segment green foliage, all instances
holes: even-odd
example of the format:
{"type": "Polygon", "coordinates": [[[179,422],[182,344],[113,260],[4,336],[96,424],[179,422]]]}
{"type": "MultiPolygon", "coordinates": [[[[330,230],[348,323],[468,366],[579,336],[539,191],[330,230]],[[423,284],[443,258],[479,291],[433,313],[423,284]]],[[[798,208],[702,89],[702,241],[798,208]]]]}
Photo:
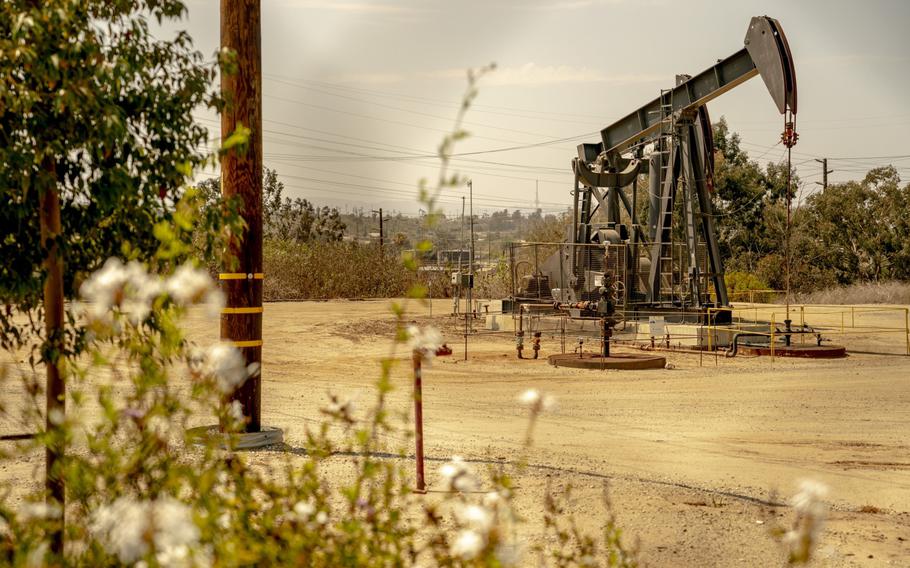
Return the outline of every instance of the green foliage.
{"type": "MultiPolygon", "coordinates": [[[[26,496],[24,504],[13,506],[6,491],[0,494],[0,562],[6,565],[58,565],[113,566],[143,562],[151,566],[305,565],[310,566],[519,566],[525,547],[515,539],[514,474],[521,474],[522,466],[491,466],[483,475],[486,493],[474,491],[481,479],[465,462],[455,459],[439,472],[451,490],[439,499],[413,500],[407,448],[411,431],[387,403],[391,373],[398,362],[394,349],[384,360],[373,406],[360,412],[350,402],[331,395],[322,409],[324,418],[309,428],[298,452],[276,453],[272,466],[253,468],[245,454],[232,451],[243,422],[232,406],[223,404],[224,396],[237,382],[229,354],[233,348],[205,351],[187,342],[181,330],[186,311],[212,291],[214,284],[203,274],[183,267],[163,281],[140,266],[115,263],[91,281],[109,305],[92,305],[86,315],[94,333],[84,357],[70,365],[70,412],[56,418],[58,429],[16,449],[12,455],[27,454],[59,437],[80,448],[67,454],[63,473],[68,491],[65,556],[55,557],[45,545],[49,533],[60,525],[59,509],[42,505],[40,493],[26,496]],[[205,415],[222,424],[223,435],[198,435],[187,428],[205,415]],[[327,461],[337,455],[350,456],[351,471],[340,478],[327,461]],[[194,281],[198,293],[188,293],[186,283],[194,281]],[[141,316],[136,317],[136,302],[142,303],[141,316]],[[157,293],[142,293],[151,284],[157,293]]],[[[611,520],[602,542],[581,531],[563,508],[564,497],[550,494],[546,529],[559,532],[559,555],[552,555],[552,565],[578,564],[600,556],[610,566],[635,566],[634,553],[625,549],[611,520]],[[565,535],[559,525],[577,528],[565,535]]],[[[529,404],[531,427],[547,403],[529,404]]],[[[400,349],[413,335],[399,332],[393,345],[400,349]]],[[[400,322],[405,310],[399,305],[394,311],[400,322]]],[[[257,371],[240,369],[242,380],[257,371]]],[[[40,416],[30,415],[39,428],[40,416]]]]}
{"type": "MultiPolygon", "coordinates": [[[[406,306],[392,305],[398,328],[391,353],[382,359],[375,404],[363,414],[334,396],[322,411],[327,418],[310,427],[298,457],[287,451],[280,467],[253,467],[234,449],[244,421],[237,405],[225,403],[238,385],[257,373],[232,345],[216,343],[203,351],[186,340],[181,325],[189,310],[208,307],[212,318],[224,302],[205,272],[192,266],[190,240],[212,260],[240,230],[231,202],[212,208],[213,187],[182,193],[183,184],[206,157],[197,151],[208,135],[191,121],[190,111],[200,104],[219,104],[207,90],[214,75],[182,33],[168,42],[150,36],[147,19],[173,19],[185,13],[182,2],[165,0],[12,0],[0,5],[0,183],[9,206],[0,212],[3,298],[25,312],[36,306],[43,278],[41,264],[48,246],[35,235],[37,198],[51,187],[61,192],[65,224],[59,245],[67,266],[67,296],[82,290],[85,312],[71,311],[70,326],[84,332],[83,356],[66,359],[69,413],[48,416],[54,427],[44,431],[36,368],[26,380],[29,399],[21,417],[40,435],[10,452],[14,456],[49,447],[70,447],[59,463],[67,489],[66,546],[60,556],[47,547],[48,536],[61,527],[61,510],[43,503],[43,490],[27,496],[25,504],[13,507],[9,491],[0,491],[0,562],[6,565],[157,566],[233,566],[248,565],[503,566],[522,562],[515,540],[514,485],[506,468],[488,470],[490,492],[480,497],[455,481],[474,478],[461,460],[448,464],[465,472],[449,476],[451,492],[436,501],[413,502],[404,449],[383,440],[407,439],[387,403],[398,349],[407,345],[417,365],[428,345],[414,345],[416,332],[404,329],[406,306]],[[323,466],[331,455],[351,456],[352,475],[339,479],[323,466]],[[207,415],[217,422],[222,434],[189,435],[188,425],[207,415]],[[215,215],[200,234],[199,217],[215,215]]],[[[553,495],[547,501],[546,531],[557,538],[557,551],[540,557],[557,565],[588,565],[601,559],[609,566],[635,566],[635,553],[625,548],[612,516],[599,540],[583,533],[553,495]]],[[[419,188],[430,228],[440,216],[435,204],[442,189],[465,182],[447,169],[455,143],[467,136],[461,120],[477,93],[476,78],[472,72],[455,127],[438,148],[442,167],[435,187],[423,181],[419,188]]],[[[305,216],[308,208],[285,208],[275,179],[277,215],[305,216]]],[[[246,146],[249,132],[240,127],[222,148],[246,146]]],[[[408,296],[423,299],[427,287],[412,283],[408,296]]],[[[531,427],[546,404],[537,401],[530,408],[531,427]]],[[[404,267],[417,272],[417,255],[403,258],[404,267]]],[[[232,54],[219,57],[228,71],[232,54]]]]}
{"type": "MultiPolygon", "coordinates": [[[[57,243],[65,264],[65,295],[72,298],[80,282],[106,258],[119,255],[148,259],[158,245],[155,232],[163,230],[161,222],[173,220],[174,206],[192,169],[207,158],[198,150],[208,139],[207,131],[193,122],[191,112],[201,105],[218,106],[211,89],[215,68],[204,61],[184,32],[167,41],[152,36],[148,19],[160,21],[178,18],[186,12],[183,3],[175,0],[135,0],[112,2],[93,0],[11,0],[0,3],[0,195],[4,204],[0,211],[0,295],[6,303],[28,312],[38,306],[45,274],[42,264],[50,244],[39,240],[38,198],[52,187],[61,195],[62,234],[57,243]]],[[[23,341],[27,338],[6,313],[1,314],[4,341],[23,341]]],[[[37,324],[29,331],[42,333],[37,324]]]]}
{"type": "Polygon", "coordinates": [[[567,214],[541,216],[538,211],[536,214],[529,217],[529,227],[526,239],[529,242],[565,242],[571,226],[571,217],[567,214]]]}
{"type": "MultiPolygon", "coordinates": [[[[910,204],[910,183],[903,186],[895,169],[890,166],[871,170],[863,180],[829,185],[826,192],[816,192],[801,202],[797,198],[805,189],[795,171],[792,182],[793,202],[791,223],[790,280],[792,290],[805,293],[855,282],[910,278],[910,223],[903,213],[910,204]]],[[[786,163],[768,163],[763,169],[740,148],[738,135],[730,132],[723,117],[715,126],[715,207],[718,235],[728,271],[754,274],[769,287],[782,290],[786,284],[786,163]]]]}
{"type": "Polygon", "coordinates": [[[779,197],[785,194],[785,173],[782,179],[780,166],[770,164],[764,172],[757,162],[749,160],[748,155],[740,147],[738,134],[729,132],[725,119],[721,119],[714,127],[715,152],[715,196],[714,205],[718,237],[722,255],[730,260],[728,268],[755,272],[758,260],[768,254],[782,250],[784,228],[776,223],[780,216],[773,217],[770,213],[785,212],[779,197]]]}
{"type": "Polygon", "coordinates": [[[876,281],[890,279],[910,279],[910,225],[906,213],[910,204],[910,184],[900,187],[900,179],[895,169],[890,166],[871,170],[862,181],[830,185],[826,192],[813,195],[808,200],[804,229],[813,235],[814,246],[809,247],[810,258],[832,270],[838,284],[847,284],[856,281],[876,281]]]}
{"type": "Polygon", "coordinates": [[[752,291],[769,290],[768,284],[756,275],[752,273],[736,271],[726,271],[724,277],[729,296],[733,302],[741,301],[745,301],[768,302],[773,300],[774,293],[769,293],[753,294],[752,291]]]}
{"type": "MultiPolygon", "coordinates": [[[[300,198],[292,199],[283,195],[284,185],[280,180],[276,170],[263,168],[263,230],[265,239],[298,243],[313,241],[341,241],[346,228],[337,209],[326,207],[317,207],[307,200],[300,198]]],[[[199,188],[203,193],[209,206],[221,204],[220,178],[212,178],[200,183],[199,188]]]]}

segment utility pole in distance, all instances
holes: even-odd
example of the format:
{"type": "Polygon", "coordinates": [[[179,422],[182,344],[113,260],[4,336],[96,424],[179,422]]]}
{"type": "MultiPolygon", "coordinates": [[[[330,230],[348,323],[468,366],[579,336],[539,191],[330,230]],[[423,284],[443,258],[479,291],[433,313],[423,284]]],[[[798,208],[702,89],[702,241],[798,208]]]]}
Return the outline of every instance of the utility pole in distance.
{"type": "Polygon", "coordinates": [[[474,256],[475,252],[474,229],[473,204],[473,197],[472,180],[468,180],[469,196],[469,208],[470,230],[470,235],[469,270],[472,277],[474,273],[474,256]]]}
{"type": "Polygon", "coordinates": [[[384,223],[383,214],[383,209],[379,208],[378,210],[370,210],[374,213],[378,213],[379,217],[379,238],[380,254],[380,258],[382,258],[384,249],[384,230],[383,221],[384,223]]]}
{"type": "MultiPolygon", "coordinates": [[[[232,241],[229,252],[237,261],[230,271],[219,274],[226,296],[226,306],[221,317],[221,339],[230,341],[242,352],[247,365],[256,364],[261,370],[262,352],[262,287],[263,279],[262,248],[262,97],[261,74],[261,20],[259,0],[221,0],[221,46],[237,52],[235,73],[221,73],[221,87],[226,103],[221,122],[222,140],[226,139],[241,125],[250,129],[249,141],[245,149],[231,149],[222,160],[222,193],[227,198],[238,195],[241,203],[241,215],[248,226],[239,241],[232,241]]],[[[241,402],[247,432],[261,432],[261,376],[258,372],[246,380],[229,398],[241,402]]]]}
{"type": "Polygon", "coordinates": [[[469,273],[469,285],[467,293],[467,312],[473,312],[473,294],[474,276],[475,272],[474,268],[475,260],[474,219],[473,212],[473,187],[472,180],[468,179],[469,197],[470,234],[469,273]]]}
{"type": "Polygon", "coordinates": [[[835,170],[828,170],[827,158],[823,158],[821,159],[817,159],[814,161],[821,163],[823,170],[822,169],[823,181],[821,182],[814,182],[817,184],[822,186],[824,192],[827,188],[828,184],[828,174],[833,172],[835,170]]]}

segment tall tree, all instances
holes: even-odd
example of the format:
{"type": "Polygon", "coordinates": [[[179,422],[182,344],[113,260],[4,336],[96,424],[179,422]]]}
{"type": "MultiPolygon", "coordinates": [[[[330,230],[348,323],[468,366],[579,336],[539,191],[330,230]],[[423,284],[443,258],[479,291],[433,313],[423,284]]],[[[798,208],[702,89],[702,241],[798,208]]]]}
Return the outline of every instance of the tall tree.
{"type": "Polygon", "coordinates": [[[805,230],[814,235],[816,245],[810,257],[814,263],[830,267],[839,283],[847,284],[857,280],[879,280],[889,278],[905,279],[910,277],[910,225],[905,215],[910,202],[910,183],[901,188],[896,168],[889,166],[871,170],[863,180],[829,185],[825,192],[809,197],[805,230]]]}
{"type": "MultiPolygon", "coordinates": [[[[158,247],[154,227],[172,216],[175,203],[194,166],[203,162],[208,132],[192,120],[192,111],[202,105],[217,103],[211,87],[215,69],[205,63],[184,31],[169,39],[156,39],[149,30],[149,20],[176,20],[186,13],[182,2],[175,0],[8,0],[0,4],[0,192],[4,205],[0,210],[0,294],[8,305],[25,311],[38,308],[46,272],[43,262],[53,245],[65,263],[64,294],[71,297],[86,274],[114,255],[147,257],[158,247]],[[59,195],[62,229],[53,242],[43,241],[38,229],[41,198],[51,189],[59,195]]],[[[5,332],[2,337],[6,347],[22,337],[8,310],[0,316],[5,332]]]]}
{"type": "MultiPolygon", "coordinates": [[[[188,34],[180,32],[173,39],[156,39],[149,30],[149,17],[158,21],[178,19],[186,10],[178,0],[8,0],[0,4],[0,225],[0,295],[7,307],[0,314],[0,342],[5,349],[19,348],[33,336],[40,338],[40,360],[47,369],[47,495],[49,503],[64,512],[63,462],[65,442],[53,418],[64,411],[64,358],[75,349],[77,333],[73,314],[65,324],[63,298],[73,296],[81,279],[111,256],[150,257],[158,247],[156,231],[172,220],[175,204],[192,169],[206,158],[199,150],[209,138],[205,129],[195,124],[190,113],[200,105],[216,103],[210,87],[215,72],[192,47],[188,34]],[[16,312],[38,313],[25,326],[14,320],[16,312]]],[[[51,551],[61,554],[63,517],[51,540],[51,551]]]]}
{"type": "MultiPolygon", "coordinates": [[[[265,238],[282,241],[307,242],[312,240],[339,241],[343,238],[346,227],[337,208],[315,207],[308,199],[284,197],[284,185],[275,169],[263,168],[263,221],[265,238]]],[[[220,181],[215,178],[200,183],[199,187],[209,204],[213,205],[220,200],[220,181]]]]}

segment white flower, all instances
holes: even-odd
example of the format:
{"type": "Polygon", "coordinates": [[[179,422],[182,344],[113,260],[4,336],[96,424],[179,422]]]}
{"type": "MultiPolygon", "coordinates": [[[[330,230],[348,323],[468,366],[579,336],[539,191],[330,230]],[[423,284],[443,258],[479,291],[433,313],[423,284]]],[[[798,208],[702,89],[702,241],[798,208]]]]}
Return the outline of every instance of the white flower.
{"type": "Polygon", "coordinates": [[[144,267],[137,262],[131,261],[126,268],[128,281],[124,298],[120,306],[122,312],[127,315],[130,321],[136,326],[147,318],[150,313],[155,300],[163,292],[163,287],[158,277],[147,273],[144,267]]]}
{"type": "Polygon", "coordinates": [[[170,436],[172,427],[174,426],[171,420],[159,414],[153,414],[146,422],[146,429],[161,440],[167,440],[170,436]]]}
{"type": "Polygon", "coordinates": [[[526,406],[533,406],[538,404],[541,398],[539,391],[532,389],[528,389],[521,394],[519,398],[520,403],[526,406]]]}
{"type": "Polygon", "coordinates": [[[245,423],[245,418],[243,412],[243,407],[239,400],[232,400],[228,408],[228,414],[232,420],[236,423],[241,425],[245,423]]]}
{"type": "Polygon", "coordinates": [[[428,360],[435,356],[437,350],[442,344],[443,338],[439,330],[431,326],[425,327],[422,331],[419,327],[411,325],[407,329],[408,340],[407,343],[409,349],[419,354],[424,360],[428,360]]]}
{"type": "MultiPolygon", "coordinates": [[[[199,539],[199,530],[193,521],[191,509],[186,505],[170,497],[163,497],[154,502],[153,510],[154,516],[154,543],[158,555],[165,554],[169,558],[178,560],[185,557],[191,546],[195,546],[199,539]]],[[[159,562],[163,563],[159,558],[159,562]]]]}
{"type": "Polygon", "coordinates": [[[179,267],[167,281],[166,289],[173,300],[181,306],[187,306],[195,304],[203,304],[206,309],[206,315],[210,317],[217,317],[220,313],[225,304],[225,297],[222,291],[218,288],[205,270],[197,268],[188,263],[179,267]]]}
{"type": "Polygon", "coordinates": [[[211,345],[206,352],[205,361],[202,369],[205,374],[212,376],[216,379],[219,390],[224,394],[230,394],[246,381],[253,369],[246,366],[242,354],[230,342],[222,341],[211,345]]]}
{"type": "Polygon", "coordinates": [[[132,563],[138,561],[150,552],[149,542],[153,543],[157,562],[163,566],[185,566],[190,553],[198,544],[200,533],[192,518],[192,511],[188,506],[170,497],[163,497],[153,501],[138,501],[130,497],[122,497],[109,504],[101,507],[93,514],[90,529],[94,535],[105,543],[106,549],[124,563],[132,563]]]}
{"type": "Polygon", "coordinates": [[[51,409],[48,413],[48,419],[53,425],[59,426],[63,424],[65,420],[65,415],[63,411],[59,408],[56,407],[51,409]]]}
{"type": "Polygon", "coordinates": [[[456,509],[456,516],[461,525],[474,530],[482,534],[487,534],[492,527],[493,523],[493,515],[487,508],[474,504],[469,505],[463,505],[456,509]]]}
{"type": "Polygon", "coordinates": [[[214,288],[214,283],[207,272],[190,264],[186,263],[175,270],[173,274],[168,280],[166,286],[167,291],[175,302],[183,306],[191,305],[202,301],[208,292],[214,288]]]}
{"type": "Polygon", "coordinates": [[[136,261],[123,264],[118,258],[112,257],[107,260],[102,268],[95,272],[80,286],[80,294],[89,304],[86,315],[93,321],[105,321],[109,319],[113,308],[117,307],[135,326],[145,320],[151,312],[154,301],[161,293],[163,289],[159,277],[149,274],[143,265],[136,261]]]}
{"type": "Polygon", "coordinates": [[[224,529],[229,529],[231,525],[231,516],[230,511],[226,510],[220,514],[217,520],[217,524],[219,528],[224,529]]]}
{"type": "Polygon", "coordinates": [[[26,521],[48,519],[54,519],[59,518],[61,514],[61,510],[59,506],[40,502],[27,502],[23,504],[20,514],[22,520],[26,521]]]}
{"type": "Polygon", "coordinates": [[[550,395],[542,395],[537,389],[528,389],[521,394],[518,398],[519,403],[531,409],[533,413],[552,410],[556,405],[556,399],[550,395]]]}
{"type": "Polygon", "coordinates": [[[216,477],[217,482],[213,487],[213,492],[219,497],[225,500],[228,500],[234,497],[233,489],[230,484],[231,478],[225,471],[219,471],[216,477]]]}
{"type": "Polygon", "coordinates": [[[472,530],[461,530],[458,534],[450,549],[453,556],[456,556],[465,560],[470,560],[476,557],[482,550],[485,545],[484,537],[472,530]]]}
{"type": "Polygon", "coordinates": [[[174,547],[168,548],[156,553],[156,559],[160,566],[187,566],[189,558],[189,548],[185,545],[181,544],[174,547]]]}
{"type": "Polygon", "coordinates": [[[316,516],[316,521],[317,523],[322,525],[326,524],[328,520],[328,516],[326,512],[324,511],[319,511],[316,516]]]}
{"type": "Polygon", "coordinates": [[[109,504],[101,507],[93,514],[90,529],[95,536],[105,542],[106,548],[110,553],[117,555],[121,562],[128,563],[137,561],[148,553],[148,546],[144,536],[149,524],[148,503],[136,501],[127,497],[122,497],[109,504]]]}
{"type": "Polygon", "coordinates": [[[490,509],[494,509],[503,502],[504,496],[500,493],[496,491],[492,491],[483,496],[483,502],[484,506],[490,509]]]}
{"type": "Polygon", "coordinates": [[[454,455],[448,463],[440,467],[439,472],[451,489],[462,492],[471,490],[475,488],[476,484],[473,478],[472,471],[460,456],[454,455]]]}
{"type": "Polygon", "coordinates": [[[825,484],[812,480],[806,479],[799,482],[799,491],[791,498],[791,504],[798,513],[806,515],[811,515],[819,517],[824,516],[826,509],[824,501],[829,492],[829,488],[825,484]]]}
{"type": "Polygon", "coordinates": [[[334,417],[340,418],[349,423],[355,422],[354,416],[355,406],[353,400],[349,399],[343,399],[336,395],[330,394],[330,402],[322,410],[324,413],[334,417]]]}
{"type": "Polygon", "coordinates": [[[212,288],[202,297],[202,303],[205,307],[205,314],[210,318],[215,318],[220,315],[226,303],[226,299],[224,294],[220,289],[212,288]]]}
{"type": "Polygon", "coordinates": [[[806,562],[811,557],[812,551],[818,541],[823,527],[827,509],[824,499],[828,493],[828,487],[820,482],[809,480],[802,480],[799,485],[799,490],[790,501],[797,513],[793,528],[785,533],[782,537],[782,542],[789,547],[791,561],[806,562]]]}
{"type": "Polygon", "coordinates": [[[300,501],[295,504],[293,508],[294,513],[300,521],[307,521],[313,514],[316,510],[315,504],[313,503],[312,499],[305,501],[300,501]]]}
{"type": "Polygon", "coordinates": [[[119,304],[122,294],[122,290],[127,278],[124,265],[118,258],[110,257],[105,263],[102,268],[94,272],[80,287],[80,293],[83,299],[91,303],[87,312],[92,319],[101,319],[107,315],[112,306],[119,304]]]}
{"type": "Polygon", "coordinates": [[[41,568],[46,565],[45,561],[49,546],[48,542],[42,542],[36,547],[30,550],[26,558],[26,568],[41,568]]]}

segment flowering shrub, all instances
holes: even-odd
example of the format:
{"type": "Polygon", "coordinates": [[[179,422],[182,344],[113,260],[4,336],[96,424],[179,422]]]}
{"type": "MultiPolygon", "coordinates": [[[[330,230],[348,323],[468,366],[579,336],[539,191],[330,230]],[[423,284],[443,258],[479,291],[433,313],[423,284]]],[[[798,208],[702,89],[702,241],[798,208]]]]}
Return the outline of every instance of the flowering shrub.
{"type": "MultiPolygon", "coordinates": [[[[239,432],[243,418],[234,406],[221,404],[227,395],[254,373],[230,344],[219,342],[205,348],[188,343],[182,334],[180,320],[192,306],[221,305],[223,300],[205,272],[184,264],[166,279],[147,272],[141,264],[111,259],[82,286],[83,305],[75,306],[93,332],[85,358],[72,362],[71,411],[59,418],[61,433],[76,449],[66,457],[64,477],[68,491],[65,557],[52,559],[44,543],[61,512],[45,505],[37,493],[19,511],[0,503],[0,558],[11,564],[38,562],[90,565],[206,566],[260,563],[316,565],[515,565],[522,560],[525,547],[511,537],[516,518],[511,506],[513,491],[510,478],[500,471],[490,471],[492,491],[476,497],[470,493],[481,485],[477,473],[458,456],[442,466],[438,475],[450,492],[439,506],[413,499],[410,493],[411,477],[404,470],[407,459],[390,460],[377,456],[388,450],[379,440],[401,428],[390,421],[384,398],[389,391],[388,370],[378,385],[376,406],[359,416],[351,403],[332,396],[323,410],[327,421],[308,433],[306,459],[275,478],[248,466],[243,454],[220,449],[215,437],[199,447],[186,435],[189,416],[206,412],[216,416],[227,433],[239,432]],[[356,472],[335,493],[319,464],[340,450],[355,455],[356,472]],[[339,440],[329,434],[332,422],[348,433],[339,440]],[[175,379],[182,374],[190,380],[188,392],[175,379]],[[110,380],[99,379],[100,371],[110,371],[110,380]]],[[[408,328],[396,342],[428,361],[443,340],[436,329],[408,328]]],[[[521,396],[533,419],[552,404],[551,397],[532,391],[521,396]]],[[[391,370],[393,357],[383,367],[391,370]]]]}
{"type": "Polygon", "coordinates": [[[789,564],[802,564],[807,563],[812,559],[812,554],[820,539],[821,533],[827,513],[827,505],[824,500],[827,496],[829,491],[827,486],[817,481],[805,479],[799,483],[799,489],[789,502],[796,513],[792,525],[788,527],[781,525],[772,526],[771,535],[781,543],[785,550],[789,564]]]}
{"type": "MultiPolygon", "coordinates": [[[[542,542],[554,541],[553,547],[529,546],[517,539],[513,477],[503,469],[489,468],[483,481],[490,491],[479,495],[480,475],[456,455],[437,472],[447,490],[440,503],[414,496],[404,448],[389,448],[383,440],[408,435],[387,405],[391,374],[398,360],[395,351],[383,359],[373,406],[359,413],[351,402],[332,395],[322,411],[326,419],[307,430],[302,459],[285,456],[284,468],[256,468],[235,447],[245,419],[237,404],[225,404],[231,392],[260,370],[247,366],[232,344],[193,345],[184,335],[181,324],[189,309],[201,309],[214,317],[225,301],[206,272],[189,263],[172,266],[170,274],[156,274],[140,262],[111,258],[79,287],[82,304],[69,306],[71,322],[83,331],[84,349],[67,359],[68,410],[49,417],[54,428],[42,429],[37,381],[29,382],[32,399],[23,412],[40,434],[6,457],[49,447],[69,448],[52,473],[66,484],[66,522],[61,508],[45,504],[43,490],[27,496],[22,506],[11,506],[10,491],[0,492],[0,563],[5,565],[144,566],[174,567],[255,565],[346,566],[514,566],[529,562],[535,552],[542,566],[636,566],[636,552],[624,546],[614,519],[610,517],[599,540],[581,530],[564,506],[568,495],[547,495],[542,542]],[[202,416],[215,417],[223,436],[190,436],[189,420],[202,416]],[[321,466],[330,456],[349,455],[352,471],[340,480],[321,466]],[[66,546],[58,553],[47,542],[62,527],[66,546]],[[344,435],[335,435],[332,425],[340,427],[344,435]]],[[[421,182],[421,197],[433,221],[438,190],[461,182],[445,170],[455,142],[467,135],[459,125],[476,92],[473,75],[453,133],[446,137],[438,150],[443,166],[434,190],[421,182]]],[[[442,339],[437,330],[405,327],[405,305],[392,305],[398,324],[394,345],[409,351],[418,361],[429,362],[442,339]]],[[[794,543],[792,561],[807,557],[817,536],[817,493],[796,502],[798,519],[793,531],[782,532],[781,540],[794,543]]],[[[529,390],[518,397],[530,414],[525,447],[530,448],[536,418],[556,404],[552,396],[529,390]]],[[[155,227],[163,242],[156,259],[166,266],[180,257],[180,233],[190,226],[184,218],[182,227],[155,227]]],[[[427,290],[415,285],[408,295],[419,300],[427,290]]],[[[416,258],[406,257],[404,264],[416,272],[416,258]]],[[[524,458],[510,474],[521,474],[524,458]]]]}

